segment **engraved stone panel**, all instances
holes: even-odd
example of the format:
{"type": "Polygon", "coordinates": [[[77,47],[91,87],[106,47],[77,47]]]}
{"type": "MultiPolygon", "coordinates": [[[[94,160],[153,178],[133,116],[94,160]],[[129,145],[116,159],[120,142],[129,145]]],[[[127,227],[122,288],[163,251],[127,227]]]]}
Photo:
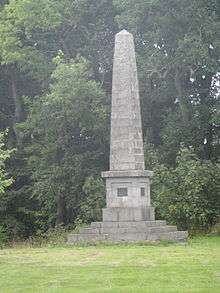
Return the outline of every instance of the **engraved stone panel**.
{"type": "Polygon", "coordinates": [[[145,196],[146,194],[145,193],[145,189],[146,188],[142,187],[140,188],[141,194],[141,196],[145,196]]]}
{"type": "Polygon", "coordinates": [[[123,187],[124,188],[117,188],[117,196],[128,196],[128,189],[123,187]]]}

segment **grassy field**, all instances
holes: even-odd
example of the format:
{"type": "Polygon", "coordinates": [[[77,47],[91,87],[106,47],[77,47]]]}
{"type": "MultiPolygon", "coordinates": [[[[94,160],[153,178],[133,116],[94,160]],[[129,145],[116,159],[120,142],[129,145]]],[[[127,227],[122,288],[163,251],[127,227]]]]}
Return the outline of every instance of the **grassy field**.
{"type": "Polygon", "coordinates": [[[118,245],[106,246],[102,245],[87,247],[21,248],[6,249],[0,250],[0,293],[72,293],[77,292],[102,293],[106,292],[117,293],[187,293],[220,293],[220,237],[204,237],[191,240],[186,244],[130,245],[118,245]]]}

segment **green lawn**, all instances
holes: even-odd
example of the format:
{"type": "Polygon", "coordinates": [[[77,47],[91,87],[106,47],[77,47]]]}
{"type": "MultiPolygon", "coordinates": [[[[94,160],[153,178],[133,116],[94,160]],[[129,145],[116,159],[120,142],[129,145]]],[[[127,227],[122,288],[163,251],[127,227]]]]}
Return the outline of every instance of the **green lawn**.
{"type": "Polygon", "coordinates": [[[137,292],[150,293],[220,293],[220,237],[204,237],[194,239],[185,244],[135,245],[114,245],[110,246],[99,245],[95,247],[71,247],[41,248],[17,248],[0,250],[0,293],[72,293],[77,292],[102,293],[106,292],[117,293],[133,293],[137,292]]]}

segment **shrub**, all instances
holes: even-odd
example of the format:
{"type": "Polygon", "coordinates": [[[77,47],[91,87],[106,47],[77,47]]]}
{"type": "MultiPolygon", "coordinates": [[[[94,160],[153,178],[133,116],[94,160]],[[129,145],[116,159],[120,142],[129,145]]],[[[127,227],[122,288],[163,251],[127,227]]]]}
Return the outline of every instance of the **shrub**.
{"type": "Polygon", "coordinates": [[[30,237],[26,240],[20,243],[18,242],[13,243],[14,246],[21,245],[33,247],[50,246],[48,247],[62,246],[66,244],[67,235],[69,230],[61,225],[59,225],[57,226],[49,229],[45,232],[44,232],[40,230],[34,236],[30,237]]]}
{"type": "Polygon", "coordinates": [[[170,223],[177,224],[178,228],[183,229],[187,229],[192,233],[200,231],[208,230],[217,222],[220,208],[219,188],[220,170],[219,165],[211,163],[211,161],[199,160],[192,150],[186,148],[182,148],[178,155],[175,168],[167,167],[164,165],[156,165],[153,187],[153,201],[158,216],[166,220],[170,223]]]}
{"type": "Polygon", "coordinates": [[[11,185],[13,181],[11,177],[10,179],[5,169],[5,161],[10,158],[11,154],[15,151],[15,149],[9,150],[5,148],[5,142],[4,144],[5,138],[6,134],[7,136],[7,131],[0,133],[0,197],[3,193],[4,195],[5,190],[11,185]]]}
{"type": "Polygon", "coordinates": [[[4,227],[0,225],[0,248],[3,248],[7,242],[8,239],[7,238],[6,232],[4,227]]]}
{"type": "Polygon", "coordinates": [[[102,216],[102,209],[105,205],[105,189],[103,181],[100,177],[96,178],[91,176],[87,177],[84,184],[83,189],[85,196],[82,201],[80,205],[80,208],[78,216],[76,222],[87,223],[91,223],[89,222],[101,220],[102,216]]]}

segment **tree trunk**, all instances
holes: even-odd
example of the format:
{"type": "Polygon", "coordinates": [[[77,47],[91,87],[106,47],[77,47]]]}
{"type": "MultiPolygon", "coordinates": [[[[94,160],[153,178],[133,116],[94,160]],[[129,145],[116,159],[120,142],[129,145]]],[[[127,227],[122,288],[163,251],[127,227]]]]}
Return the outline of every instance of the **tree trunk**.
{"type": "Polygon", "coordinates": [[[18,94],[17,88],[16,79],[13,73],[11,75],[11,88],[12,98],[14,102],[14,108],[13,127],[13,131],[14,131],[18,147],[21,147],[21,140],[20,136],[19,131],[16,126],[16,124],[21,122],[23,119],[23,108],[21,98],[18,94]]]}
{"type": "Polygon", "coordinates": [[[58,226],[64,224],[65,224],[66,212],[66,206],[64,198],[61,196],[59,196],[57,203],[57,211],[56,222],[56,226],[58,226]]]}

